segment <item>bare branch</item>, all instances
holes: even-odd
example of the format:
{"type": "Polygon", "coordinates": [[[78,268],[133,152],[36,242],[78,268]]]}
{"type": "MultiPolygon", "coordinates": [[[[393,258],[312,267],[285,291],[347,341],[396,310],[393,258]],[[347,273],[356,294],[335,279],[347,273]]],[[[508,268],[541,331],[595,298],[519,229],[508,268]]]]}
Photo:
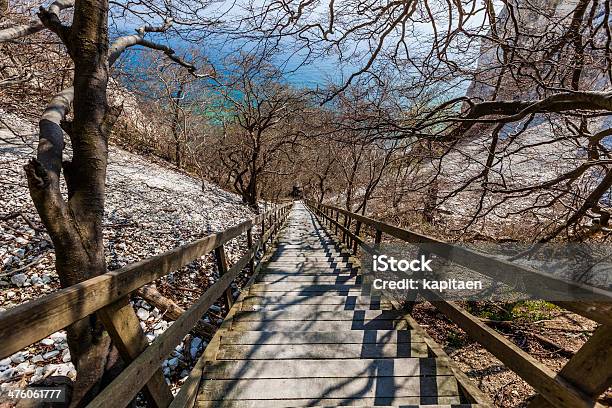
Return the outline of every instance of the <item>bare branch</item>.
{"type": "Polygon", "coordinates": [[[0,30],[0,43],[13,40],[31,35],[43,30],[46,26],[42,20],[44,19],[53,25],[57,25],[59,21],[59,15],[60,11],[74,6],[74,0],[56,0],[46,9],[41,6],[38,20],[34,20],[28,24],[25,24],[0,30]]]}

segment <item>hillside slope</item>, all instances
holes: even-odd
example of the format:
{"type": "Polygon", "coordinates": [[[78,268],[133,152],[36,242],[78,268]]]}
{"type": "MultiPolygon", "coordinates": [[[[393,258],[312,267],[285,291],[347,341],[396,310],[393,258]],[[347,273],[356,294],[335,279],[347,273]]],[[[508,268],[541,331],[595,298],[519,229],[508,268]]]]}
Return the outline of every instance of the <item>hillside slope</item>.
{"type": "MultiPolygon", "coordinates": [[[[216,231],[223,230],[253,216],[253,212],[235,195],[170,168],[166,163],[157,163],[121,149],[110,146],[107,185],[107,197],[104,226],[109,269],[116,269],[130,263],[162,252],[216,231]]],[[[23,166],[35,153],[37,134],[34,125],[14,115],[0,112],[0,241],[0,311],[53,291],[59,287],[59,281],[55,273],[53,248],[29,197],[23,166]]],[[[0,361],[0,383],[37,381],[49,375],[74,375],[63,333],[58,333],[25,351],[0,361]]],[[[172,274],[169,280],[177,286],[190,286],[202,290],[202,282],[209,284],[217,278],[209,257],[172,274]]],[[[164,313],[137,299],[138,313],[150,341],[169,326],[160,316],[164,313]]],[[[187,346],[185,356],[173,356],[165,366],[167,376],[179,376],[182,366],[186,367],[192,353],[187,346]]],[[[175,301],[186,308],[196,296],[188,292],[174,297],[175,301]]],[[[239,257],[238,242],[230,242],[227,248],[230,262],[239,257]]],[[[201,339],[196,341],[195,355],[202,347],[201,339]]]]}

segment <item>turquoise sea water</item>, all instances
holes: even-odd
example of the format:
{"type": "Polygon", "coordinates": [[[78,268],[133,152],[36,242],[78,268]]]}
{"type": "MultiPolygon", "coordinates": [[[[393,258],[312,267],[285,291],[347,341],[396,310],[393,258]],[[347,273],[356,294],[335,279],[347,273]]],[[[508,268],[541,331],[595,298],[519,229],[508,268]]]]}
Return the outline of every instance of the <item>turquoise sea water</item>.
{"type": "MultiPolygon", "coordinates": [[[[324,87],[332,83],[338,84],[346,77],[346,73],[351,71],[350,64],[339,64],[338,59],[333,55],[306,58],[304,53],[289,46],[274,53],[266,59],[280,69],[284,75],[284,81],[297,88],[311,88],[324,87]]],[[[154,35],[150,35],[151,39],[171,47],[186,61],[190,60],[189,56],[194,50],[206,57],[218,73],[227,74],[232,64],[229,60],[238,58],[242,55],[260,51],[260,47],[253,47],[246,45],[227,44],[219,45],[212,42],[195,43],[169,39],[154,35]]],[[[143,63],[141,59],[143,48],[135,46],[122,55],[122,62],[127,69],[133,72],[138,71],[139,66],[143,63]]],[[[127,83],[128,88],[136,85],[127,83]]]]}

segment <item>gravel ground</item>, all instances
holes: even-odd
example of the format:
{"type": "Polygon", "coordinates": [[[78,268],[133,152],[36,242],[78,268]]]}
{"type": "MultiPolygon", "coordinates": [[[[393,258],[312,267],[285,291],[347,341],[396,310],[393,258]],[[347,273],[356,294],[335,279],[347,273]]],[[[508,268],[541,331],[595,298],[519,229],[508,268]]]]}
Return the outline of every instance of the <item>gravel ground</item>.
{"type": "MultiPolygon", "coordinates": [[[[238,196],[173,169],[166,163],[153,161],[111,146],[108,171],[105,222],[105,239],[109,269],[116,269],[138,260],[160,253],[213,232],[223,230],[255,215],[243,204],[238,196]]],[[[59,281],[54,269],[54,254],[52,245],[39,220],[28,193],[26,180],[22,167],[35,152],[36,130],[34,125],[14,115],[0,111],[0,235],[0,312],[59,289],[59,281]]],[[[3,387],[37,382],[51,375],[67,375],[73,379],[76,373],[71,363],[65,333],[58,332],[0,362],[0,383],[3,387]]],[[[158,283],[159,290],[186,308],[218,277],[210,255],[170,275],[158,283]]],[[[201,338],[188,336],[163,365],[168,381],[176,388],[206,344],[201,338]]],[[[136,297],[133,303],[150,342],[172,323],[165,320],[162,312],[136,297]]],[[[241,240],[234,240],[225,247],[230,263],[241,255],[241,240]]],[[[205,320],[217,325],[222,316],[223,306],[214,306],[205,320]]]]}

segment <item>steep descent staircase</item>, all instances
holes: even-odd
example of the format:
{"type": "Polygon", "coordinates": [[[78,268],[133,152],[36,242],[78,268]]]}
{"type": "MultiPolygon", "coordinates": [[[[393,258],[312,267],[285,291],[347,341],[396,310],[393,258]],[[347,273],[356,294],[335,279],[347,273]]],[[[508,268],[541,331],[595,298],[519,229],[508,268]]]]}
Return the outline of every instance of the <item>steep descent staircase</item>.
{"type": "Polygon", "coordinates": [[[474,398],[465,394],[453,373],[448,358],[432,351],[423,331],[411,326],[416,323],[403,312],[394,310],[390,303],[372,294],[347,255],[323,229],[317,220],[301,203],[297,203],[289,217],[288,224],[279,236],[277,248],[246,293],[237,302],[205,353],[202,376],[196,406],[203,407],[250,407],[344,406],[473,407],[474,398]]]}

